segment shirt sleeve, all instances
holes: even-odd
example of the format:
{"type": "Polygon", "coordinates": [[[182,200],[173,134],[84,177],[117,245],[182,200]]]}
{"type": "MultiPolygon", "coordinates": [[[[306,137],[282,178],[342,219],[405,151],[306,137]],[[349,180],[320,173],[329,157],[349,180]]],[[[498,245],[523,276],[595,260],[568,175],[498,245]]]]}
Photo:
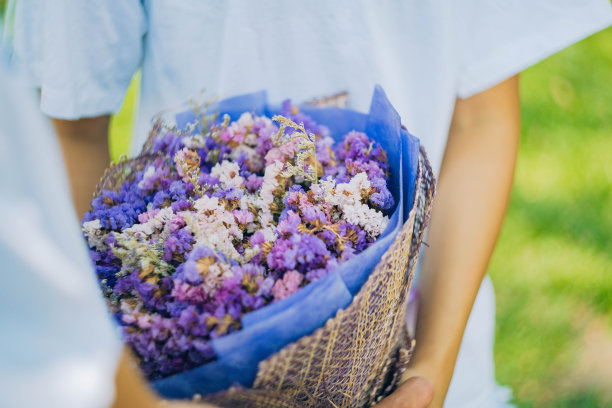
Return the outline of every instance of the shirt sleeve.
{"type": "Polygon", "coordinates": [[[26,408],[35,407],[64,408],[104,408],[111,405],[114,395],[114,376],[122,345],[118,333],[102,297],[70,199],[68,184],[62,166],[59,150],[48,122],[42,117],[32,95],[28,95],[18,77],[7,69],[0,57],[0,187],[0,262],[2,273],[0,291],[0,407],[26,408]]]}
{"type": "Polygon", "coordinates": [[[140,0],[90,0],[86,1],[64,0],[20,0],[17,4],[14,20],[14,53],[16,61],[28,76],[30,84],[41,89],[41,107],[44,113],[52,117],[71,120],[86,117],[91,117],[117,112],[120,108],[126,91],[133,75],[140,65],[146,25],[145,14],[140,0]]]}
{"type": "Polygon", "coordinates": [[[457,93],[459,97],[465,98],[485,90],[510,77],[558,51],[612,24],[612,6],[609,0],[516,0],[512,1],[492,0],[474,0],[472,7],[472,12],[465,25],[457,26],[468,32],[459,34],[465,39],[458,68],[457,93]]]}

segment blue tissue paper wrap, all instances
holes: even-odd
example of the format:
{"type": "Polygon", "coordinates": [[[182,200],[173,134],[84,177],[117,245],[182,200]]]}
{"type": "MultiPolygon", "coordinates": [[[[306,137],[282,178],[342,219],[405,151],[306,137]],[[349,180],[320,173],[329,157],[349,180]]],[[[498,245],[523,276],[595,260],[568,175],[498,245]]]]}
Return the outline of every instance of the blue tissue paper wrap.
{"type": "MultiPolygon", "coordinates": [[[[343,136],[352,130],[362,131],[381,145],[387,153],[390,169],[390,190],[396,202],[387,228],[374,244],[321,279],[308,285],[286,298],[243,316],[241,330],[211,341],[218,360],[178,374],[154,381],[151,385],[165,398],[190,398],[195,394],[208,394],[226,389],[235,383],[248,387],[252,385],[256,377],[258,364],[284,347],[321,327],[340,310],[348,306],[395,238],[407,218],[414,199],[419,150],[419,141],[402,128],[399,116],[387,98],[381,87],[377,86],[374,91],[369,114],[365,114],[346,109],[303,106],[299,109],[319,124],[327,126],[336,142],[340,142],[343,136]]],[[[246,111],[271,117],[280,111],[280,107],[269,106],[265,91],[222,100],[212,106],[208,110],[230,115],[233,121],[246,111]]],[[[178,129],[185,129],[188,124],[197,122],[192,108],[173,114],[178,129]]]]}

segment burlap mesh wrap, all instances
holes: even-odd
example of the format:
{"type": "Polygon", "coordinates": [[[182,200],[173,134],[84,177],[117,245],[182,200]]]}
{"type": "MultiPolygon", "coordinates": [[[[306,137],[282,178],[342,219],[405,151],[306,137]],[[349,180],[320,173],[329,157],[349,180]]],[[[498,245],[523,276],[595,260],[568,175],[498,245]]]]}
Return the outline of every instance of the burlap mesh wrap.
{"type": "MultiPolygon", "coordinates": [[[[289,345],[259,364],[256,380],[251,389],[236,387],[226,391],[203,397],[206,401],[221,407],[335,407],[370,407],[394,389],[412,354],[414,343],[406,333],[405,308],[432,202],[435,188],[434,176],[424,151],[421,147],[414,202],[408,218],[391,246],[349,306],[313,333],[289,345]]],[[[150,163],[165,158],[150,154],[153,136],[160,130],[156,125],[139,158],[118,161],[107,170],[96,190],[96,196],[103,189],[118,191],[123,182],[150,163]]]]}
{"type": "Polygon", "coordinates": [[[406,335],[405,310],[408,295],[430,211],[435,187],[434,175],[421,148],[418,168],[415,200],[407,221],[389,249],[348,307],[340,311],[321,328],[284,348],[260,364],[257,376],[252,390],[235,388],[206,398],[212,403],[224,407],[369,407],[394,389],[411,356],[414,344],[406,335]]]}

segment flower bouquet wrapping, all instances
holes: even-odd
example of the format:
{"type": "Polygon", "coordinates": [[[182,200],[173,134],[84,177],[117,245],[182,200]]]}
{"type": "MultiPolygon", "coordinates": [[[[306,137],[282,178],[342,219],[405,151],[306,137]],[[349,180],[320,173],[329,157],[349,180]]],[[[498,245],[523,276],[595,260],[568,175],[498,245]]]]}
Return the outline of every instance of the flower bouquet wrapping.
{"type": "Polygon", "coordinates": [[[401,127],[400,119],[380,88],[375,88],[369,115],[338,108],[296,107],[287,102],[278,107],[268,106],[265,92],[241,96],[206,105],[185,106],[160,115],[140,156],[110,166],[100,184],[82,225],[105,297],[143,371],[160,394],[172,398],[190,398],[198,394],[221,406],[368,406],[392,390],[413,346],[405,335],[404,309],[433,193],[433,176],[417,140],[401,127]]]}

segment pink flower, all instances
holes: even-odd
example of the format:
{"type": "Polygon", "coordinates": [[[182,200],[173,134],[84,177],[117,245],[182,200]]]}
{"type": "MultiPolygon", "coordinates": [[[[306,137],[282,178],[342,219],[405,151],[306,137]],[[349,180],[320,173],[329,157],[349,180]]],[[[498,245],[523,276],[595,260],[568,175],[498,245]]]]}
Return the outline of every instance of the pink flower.
{"type": "Polygon", "coordinates": [[[281,150],[278,148],[272,148],[272,149],[268,151],[265,157],[266,162],[266,166],[273,163],[277,161],[281,162],[285,162],[285,157],[281,150]]]}
{"type": "Polygon", "coordinates": [[[236,210],[232,211],[233,214],[236,220],[239,224],[245,225],[254,221],[254,217],[252,213],[248,210],[244,209],[246,210],[236,210]]]}
{"type": "Polygon", "coordinates": [[[139,223],[143,224],[152,219],[159,213],[160,209],[156,208],[146,212],[144,212],[138,215],[138,219],[139,223]]]}
{"type": "Polygon", "coordinates": [[[151,326],[151,316],[147,314],[143,314],[139,316],[138,315],[137,322],[138,326],[142,329],[149,329],[151,326]]]}
{"type": "Polygon", "coordinates": [[[171,232],[174,232],[185,226],[185,221],[182,215],[179,214],[172,218],[170,220],[168,224],[171,232]]]}
{"type": "Polygon", "coordinates": [[[246,134],[246,129],[237,122],[233,122],[228,128],[224,130],[220,133],[219,137],[221,141],[227,144],[239,144],[243,142],[246,134]]]}
{"type": "Polygon", "coordinates": [[[292,139],[283,144],[278,147],[273,148],[268,151],[265,157],[266,163],[268,165],[276,161],[285,162],[289,159],[294,157],[299,147],[300,139],[292,139]]]}
{"type": "Polygon", "coordinates": [[[283,278],[276,281],[272,288],[271,292],[276,302],[277,301],[283,299],[290,295],[298,290],[303,280],[303,275],[296,271],[292,270],[284,274],[283,278]]]}
{"type": "Polygon", "coordinates": [[[185,174],[182,167],[181,163],[185,163],[186,162],[188,149],[184,148],[178,151],[177,151],[174,157],[174,161],[176,165],[176,169],[180,177],[185,178],[185,174]]]}
{"type": "Polygon", "coordinates": [[[300,140],[298,139],[292,139],[279,146],[279,149],[283,155],[287,158],[292,158],[296,155],[295,154],[299,147],[300,140]]]}

